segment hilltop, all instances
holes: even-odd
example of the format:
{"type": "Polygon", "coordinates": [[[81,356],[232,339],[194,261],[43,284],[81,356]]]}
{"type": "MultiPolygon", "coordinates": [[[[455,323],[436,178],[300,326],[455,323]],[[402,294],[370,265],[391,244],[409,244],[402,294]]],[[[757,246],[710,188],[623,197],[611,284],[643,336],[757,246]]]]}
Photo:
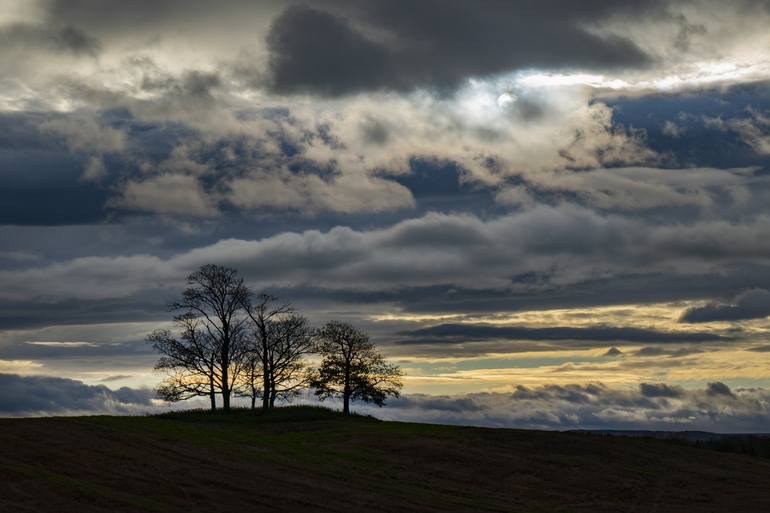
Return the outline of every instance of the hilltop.
{"type": "Polygon", "coordinates": [[[378,421],[367,417],[346,417],[322,408],[294,407],[279,409],[265,416],[239,411],[228,415],[192,412],[140,417],[107,416],[0,420],[0,512],[222,512],[245,511],[298,512],[316,511],[335,512],[459,512],[677,512],[770,511],[770,460],[673,444],[656,439],[594,436],[589,434],[459,427],[378,421]]]}

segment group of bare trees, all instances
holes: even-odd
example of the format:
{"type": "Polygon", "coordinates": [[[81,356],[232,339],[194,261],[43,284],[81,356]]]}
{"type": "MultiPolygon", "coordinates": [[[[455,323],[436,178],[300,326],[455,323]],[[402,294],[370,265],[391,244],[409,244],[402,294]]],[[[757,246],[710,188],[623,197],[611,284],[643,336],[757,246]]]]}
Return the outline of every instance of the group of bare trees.
{"type": "Polygon", "coordinates": [[[234,269],[209,264],[190,275],[180,300],[172,304],[175,329],[157,329],[147,338],[161,355],[156,368],[167,375],[158,389],[158,396],[170,401],[179,401],[201,396],[209,397],[212,411],[217,409],[217,396],[222,396],[222,409],[229,412],[232,396],[248,397],[254,410],[259,399],[264,412],[275,406],[276,400],[289,401],[305,390],[313,390],[321,400],[331,397],[342,397],[345,414],[350,413],[350,400],[361,400],[382,406],[388,396],[398,396],[401,386],[402,370],[386,361],[366,335],[349,324],[333,321],[318,329],[313,329],[305,317],[297,313],[292,305],[268,294],[254,295],[234,269]],[[320,360],[320,367],[312,368],[307,361],[312,355],[320,360]]]}

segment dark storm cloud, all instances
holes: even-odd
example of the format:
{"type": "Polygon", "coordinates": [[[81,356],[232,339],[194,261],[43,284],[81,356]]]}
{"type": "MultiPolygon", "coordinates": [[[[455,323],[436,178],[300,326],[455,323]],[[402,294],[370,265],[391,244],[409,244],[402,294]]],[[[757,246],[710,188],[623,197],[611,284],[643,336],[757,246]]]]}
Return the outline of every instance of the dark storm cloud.
{"type": "Polygon", "coordinates": [[[304,7],[290,7],[274,23],[267,39],[271,54],[271,88],[281,92],[315,92],[332,96],[361,90],[378,89],[398,72],[391,68],[391,58],[387,49],[367,39],[353,28],[344,20],[326,12],[304,7]]]}
{"type": "Polygon", "coordinates": [[[566,327],[533,328],[527,327],[505,327],[475,324],[443,324],[441,325],[404,332],[410,338],[400,341],[401,344],[445,343],[461,343],[465,342],[507,339],[512,340],[579,340],[601,342],[620,342],[669,343],[724,341],[725,337],[713,333],[687,332],[689,333],[669,332],[622,327],[607,327],[603,326],[586,328],[566,327]]]}
{"type": "Polygon", "coordinates": [[[630,40],[619,36],[600,37],[589,32],[583,25],[615,14],[632,12],[636,15],[645,15],[660,8],[658,1],[638,8],[626,3],[600,1],[576,4],[559,0],[534,3],[491,0],[483,2],[429,0],[420,2],[375,0],[370,2],[317,2],[308,6],[290,6],[274,21],[267,39],[270,56],[270,84],[274,90],[283,93],[316,93],[333,96],[368,90],[408,90],[421,87],[452,89],[469,77],[490,75],[530,67],[568,68],[580,67],[597,68],[636,67],[649,64],[652,59],[630,40]]]}
{"type": "Polygon", "coordinates": [[[739,294],[732,303],[728,304],[713,303],[705,306],[691,308],[685,311],[680,318],[680,322],[689,323],[699,323],[721,321],[737,321],[764,318],[770,316],[770,292],[763,289],[752,289],[739,294]]]}
{"type": "Polygon", "coordinates": [[[74,380],[62,378],[39,376],[21,376],[9,374],[0,374],[0,416],[44,415],[78,413],[137,413],[152,406],[153,391],[149,389],[134,389],[125,387],[113,390],[103,385],[93,386],[74,380]]]}
{"type": "Polygon", "coordinates": [[[101,44],[99,40],[72,26],[57,27],[48,25],[38,25],[17,23],[0,28],[0,44],[6,51],[15,47],[28,48],[37,48],[57,52],[67,52],[78,55],[96,56],[101,51],[101,44]]]}

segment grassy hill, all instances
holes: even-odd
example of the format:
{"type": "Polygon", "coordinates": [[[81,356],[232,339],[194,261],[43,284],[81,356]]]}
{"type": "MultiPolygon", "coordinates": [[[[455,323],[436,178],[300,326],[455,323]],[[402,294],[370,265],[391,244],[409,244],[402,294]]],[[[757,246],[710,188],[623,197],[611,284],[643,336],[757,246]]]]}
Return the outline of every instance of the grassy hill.
{"type": "Polygon", "coordinates": [[[194,412],[142,417],[91,417],[0,420],[0,512],[233,512],[256,511],[285,512],[617,512],[770,512],[770,460],[671,444],[660,440],[593,436],[586,434],[471,428],[386,422],[360,417],[346,418],[321,408],[282,408],[266,416],[240,412],[225,416],[194,412]]]}

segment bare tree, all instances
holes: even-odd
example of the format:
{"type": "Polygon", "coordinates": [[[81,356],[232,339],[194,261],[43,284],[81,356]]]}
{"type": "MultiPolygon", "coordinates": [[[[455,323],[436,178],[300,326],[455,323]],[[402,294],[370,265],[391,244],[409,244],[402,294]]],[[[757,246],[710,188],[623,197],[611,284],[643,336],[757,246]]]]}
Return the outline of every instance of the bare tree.
{"type": "Polygon", "coordinates": [[[209,396],[212,411],[216,410],[216,394],[221,392],[221,369],[219,363],[220,350],[217,340],[210,336],[203,328],[201,321],[195,315],[183,314],[175,317],[175,323],[180,333],[178,339],[170,330],[162,329],[156,330],[147,337],[155,349],[163,354],[154,368],[166,373],[167,377],[158,388],[158,395],[167,401],[179,401],[198,396],[209,396]]]}
{"type": "Polygon", "coordinates": [[[254,350],[254,339],[249,339],[248,345],[243,360],[243,368],[241,385],[238,389],[237,394],[241,397],[245,397],[249,398],[251,403],[250,408],[256,410],[256,400],[262,396],[263,377],[262,370],[262,360],[260,354],[254,350]]]}
{"type": "MultiPolygon", "coordinates": [[[[276,321],[285,316],[293,314],[294,310],[292,305],[287,302],[281,302],[274,296],[266,294],[260,294],[253,303],[246,299],[242,304],[253,324],[253,338],[250,350],[252,357],[256,357],[257,361],[261,363],[262,385],[261,395],[263,412],[270,408],[271,390],[271,355],[276,338],[274,334],[276,321]]],[[[256,394],[256,389],[252,389],[252,393],[256,394]]],[[[255,395],[252,395],[252,401],[254,401],[255,395]]]]}
{"type": "Polygon", "coordinates": [[[300,393],[302,389],[308,386],[310,378],[304,358],[308,354],[313,351],[314,345],[313,333],[306,318],[297,314],[284,317],[272,322],[272,328],[270,332],[272,339],[268,349],[269,371],[269,407],[273,407],[277,398],[288,401],[300,393]]]}
{"type": "Polygon", "coordinates": [[[311,382],[311,386],[316,389],[315,394],[322,400],[329,397],[343,397],[343,413],[350,414],[350,400],[360,400],[382,406],[388,396],[398,397],[402,384],[401,380],[403,373],[398,366],[387,363],[366,334],[361,332],[349,324],[332,320],[317,332],[317,351],[322,355],[322,362],[311,382]]]}
{"type": "Polygon", "coordinates": [[[196,319],[216,350],[217,378],[225,412],[229,411],[231,395],[243,368],[246,345],[244,327],[247,317],[240,315],[241,310],[247,305],[251,294],[234,269],[209,264],[203,266],[187,278],[187,287],[183,292],[181,300],[173,304],[172,308],[183,312],[180,317],[185,316],[196,319]]]}

